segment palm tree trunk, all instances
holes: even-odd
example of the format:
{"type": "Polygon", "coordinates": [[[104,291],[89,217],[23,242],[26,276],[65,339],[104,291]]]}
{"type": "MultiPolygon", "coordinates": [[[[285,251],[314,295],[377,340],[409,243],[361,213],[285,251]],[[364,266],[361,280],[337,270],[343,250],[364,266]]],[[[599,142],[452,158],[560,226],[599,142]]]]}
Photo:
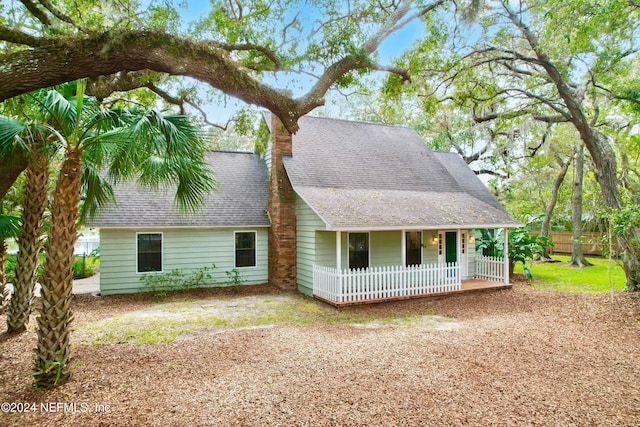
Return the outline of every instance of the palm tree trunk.
{"type": "Polygon", "coordinates": [[[44,214],[48,200],[47,196],[48,191],[49,165],[47,156],[41,151],[35,151],[28,165],[23,194],[24,198],[21,221],[22,225],[21,233],[18,238],[18,246],[19,250],[16,265],[13,296],[10,301],[7,313],[8,332],[20,332],[26,330],[33,301],[33,292],[35,284],[35,275],[38,263],[38,255],[41,248],[41,238],[44,222],[44,214]]]}
{"type": "Polygon", "coordinates": [[[7,246],[4,238],[0,238],[0,315],[5,311],[8,294],[5,291],[6,283],[7,285],[5,270],[6,258],[7,250],[7,246]]]}
{"type": "Polygon", "coordinates": [[[68,147],[55,187],[51,209],[51,223],[46,251],[46,258],[42,280],[42,305],[38,319],[38,339],[34,376],[36,386],[50,388],[63,383],[70,377],[69,365],[70,349],[69,333],[72,319],[71,308],[74,245],[77,239],[77,222],[79,215],[80,188],[82,171],[81,150],[68,147]]]}

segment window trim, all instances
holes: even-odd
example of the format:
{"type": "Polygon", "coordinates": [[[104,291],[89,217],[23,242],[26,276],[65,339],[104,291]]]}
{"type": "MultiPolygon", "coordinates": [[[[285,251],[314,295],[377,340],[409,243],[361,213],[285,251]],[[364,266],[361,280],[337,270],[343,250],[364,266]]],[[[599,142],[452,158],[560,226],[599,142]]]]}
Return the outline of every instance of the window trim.
{"type": "Polygon", "coordinates": [[[234,245],[234,268],[249,269],[254,269],[259,267],[258,258],[258,234],[257,230],[234,230],[234,239],[233,237],[234,245]],[[255,265],[249,266],[237,266],[237,256],[236,235],[240,233],[254,233],[254,249],[253,247],[254,253],[255,265]]]}
{"type": "Polygon", "coordinates": [[[366,269],[371,267],[371,231],[358,231],[356,232],[347,232],[347,239],[346,243],[347,247],[347,263],[349,270],[355,269],[350,266],[350,250],[349,245],[350,235],[355,234],[367,234],[367,255],[368,253],[367,261],[367,265],[366,269]]]}
{"type": "Polygon", "coordinates": [[[164,252],[165,254],[164,245],[164,233],[161,231],[146,231],[142,232],[136,232],[135,244],[136,246],[135,256],[136,262],[136,274],[158,274],[164,272],[164,252]],[[139,255],[138,236],[142,234],[159,234],[161,237],[161,250],[160,255],[161,269],[158,271],[140,271],[139,266],[139,255]]]}

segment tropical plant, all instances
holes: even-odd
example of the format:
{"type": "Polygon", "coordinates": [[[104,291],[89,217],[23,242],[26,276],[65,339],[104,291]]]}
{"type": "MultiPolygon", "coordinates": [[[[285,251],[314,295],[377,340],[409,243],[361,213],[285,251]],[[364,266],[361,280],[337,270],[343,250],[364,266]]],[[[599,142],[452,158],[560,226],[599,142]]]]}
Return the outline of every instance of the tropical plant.
{"type": "Polygon", "coordinates": [[[135,108],[103,109],[95,98],[85,96],[86,82],[82,81],[50,89],[40,102],[57,144],[65,152],[53,193],[45,264],[42,277],[42,305],[38,319],[38,341],[34,374],[36,384],[49,388],[64,382],[69,378],[69,359],[70,351],[69,334],[72,317],[70,308],[73,274],[73,261],[74,245],[78,235],[77,223],[80,216],[80,196],[84,199],[82,216],[94,214],[97,209],[113,200],[113,193],[110,182],[137,177],[142,185],[157,187],[162,183],[175,184],[177,205],[184,210],[195,210],[204,197],[214,184],[204,161],[202,143],[198,132],[184,116],[164,115],[155,111],[135,108]]]}
{"type": "Polygon", "coordinates": [[[509,268],[510,275],[512,275],[516,263],[520,262],[529,279],[533,277],[530,268],[526,265],[526,261],[536,256],[542,256],[550,246],[554,246],[552,242],[547,236],[541,236],[531,233],[524,228],[519,228],[510,232],[508,242],[509,268]]]}
{"type": "MultiPolygon", "coordinates": [[[[516,262],[522,263],[524,271],[531,280],[532,276],[531,271],[526,264],[527,260],[539,255],[543,255],[549,247],[553,246],[553,242],[547,236],[540,236],[530,232],[524,228],[519,228],[511,231],[508,236],[508,246],[509,268],[510,275],[512,276],[516,262]]],[[[482,250],[484,256],[500,257],[504,257],[504,232],[500,229],[479,229],[480,235],[476,239],[476,251],[482,250]]]]}
{"type": "Polygon", "coordinates": [[[503,250],[504,242],[502,229],[479,229],[480,235],[476,239],[476,251],[482,250],[483,256],[496,257],[503,257],[503,250]]]}

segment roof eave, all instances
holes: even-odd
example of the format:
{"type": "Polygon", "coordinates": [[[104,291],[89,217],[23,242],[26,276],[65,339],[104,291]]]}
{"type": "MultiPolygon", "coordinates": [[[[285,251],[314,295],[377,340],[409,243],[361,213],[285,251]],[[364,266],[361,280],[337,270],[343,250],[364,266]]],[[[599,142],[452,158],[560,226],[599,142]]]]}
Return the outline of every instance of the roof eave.
{"type": "Polygon", "coordinates": [[[419,225],[369,226],[344,226],[334,227],[328,224],[327,225],[327,231],[353,232],[374,231],[401,231],[405,230],[409,231],[430,230],[445,230],[468,229],[480,229],[517,228],[524,226],[520,223],[497,223],[493,224],[453,224],[431,225],[419,225]]]}

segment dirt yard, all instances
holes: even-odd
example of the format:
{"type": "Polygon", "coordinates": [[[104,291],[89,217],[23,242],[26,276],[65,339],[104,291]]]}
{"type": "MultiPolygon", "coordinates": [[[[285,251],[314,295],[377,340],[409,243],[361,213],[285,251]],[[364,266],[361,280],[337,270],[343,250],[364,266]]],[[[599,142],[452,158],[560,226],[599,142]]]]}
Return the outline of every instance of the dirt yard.
{"type": "MultiPolygon", "coordinates": [[[[211,293],[203,291],[159,298],[140,295],[95,298],[89,295],[75,296],[72,381],[52,391],[34,390],[30,374],[36,337],[33,330],[17,336],[0,336],[0,402],[4,402],[0,416],[1,426],[247,426],[276,425],[341,426],[345,425],[472,426],[640,426],[640,297],[620,292],[611,303],[608,295],[573,295],[533,289],[519,283],[510,290],[454,296],[437,300],[423,299],[336,310],[309,299],[263,286],[211,293]],[[159,337],[152,328],[168,329],[159,337]]],[[[0,328],[4,329],[5,317],[0,315],[0,328]]]]}

